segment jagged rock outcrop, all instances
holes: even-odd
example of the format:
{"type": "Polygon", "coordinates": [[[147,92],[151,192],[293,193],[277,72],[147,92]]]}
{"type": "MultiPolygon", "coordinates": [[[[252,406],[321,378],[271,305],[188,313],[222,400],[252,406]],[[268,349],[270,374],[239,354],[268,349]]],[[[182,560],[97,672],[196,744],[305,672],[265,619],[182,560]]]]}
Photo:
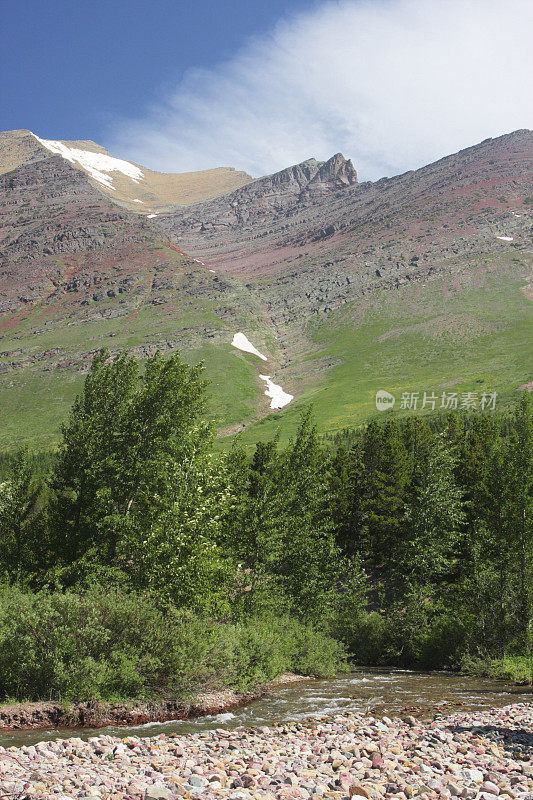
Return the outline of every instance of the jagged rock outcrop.
{"type": "Polygon", "coordinates": [[[260,178],[241,188],[214,200],[196,204],[166,220],[165,227],[179,237],[181,232],[196,231],[203,233],[252,225],[263,220],[274,220],[289,214],[299,213],[300,208],[318,201],[328,194],[357,184],[357,174],[352,163],[339,153],[325,162],[310,159],[274,174],[260,178]]]}

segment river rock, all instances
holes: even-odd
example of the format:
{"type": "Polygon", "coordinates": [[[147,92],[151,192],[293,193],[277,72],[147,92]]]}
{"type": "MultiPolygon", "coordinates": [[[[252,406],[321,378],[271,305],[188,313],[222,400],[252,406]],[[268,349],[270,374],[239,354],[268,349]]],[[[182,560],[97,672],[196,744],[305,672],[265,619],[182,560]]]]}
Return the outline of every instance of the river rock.
{"type": "Polygon", "coordinates": [[[173,797],[173,793],[167,788],[164,785],[156,784],[147,788],[145,794],[145,800],[169,800],[173,797]]]}
{"type": "Polygon", "coordinates": [[[469,768],[462,771],[464,776],[467,781],[472,782],[481,783],[484,778],[483,773],[478,769],[469,768]]]}
{"type": "MultiPolygon", "coordinates": [[[[192,786],[202,788],[208,785],[208,781],[205,777],[196,774],[192,774],[188,779],[189,784],[192,786]]],[[[242,786],[242,783],[238,784],[242,786]]]]}
{"type": "Polygon", "coordinates": [[[499,795],[500,791],[499,787],[491,781],[486,780],[480,788],[480,791],[486,792],[490,793],[494,795],[499,795]]]}
{"type": "Polygon", "coordinates": [[[533,779],[526,758],[529,731],[533,728],[532,705],[523,703],[501,709],[459,712],[410,725],[401,720],[387,718],[387,725],[370,716],[348,713],[260,729],[203,731],[184,736],[163,734],[149,738],[97,736],[85,742],[78,738],[41,743],[29,747],[0,749],[0,795],[39,800],[174,800],[340,800],[359,798],[382,800],[454,800],[529,800],[533,795],[533,779]]]}
{"type": "Polygon", "coordinates": [[[369,799],[371,796],[370,792],[365,788],[356,784],[352,784],[349,788],[349,797],[357,796],[361,796],[365,798],[369,799]]]}

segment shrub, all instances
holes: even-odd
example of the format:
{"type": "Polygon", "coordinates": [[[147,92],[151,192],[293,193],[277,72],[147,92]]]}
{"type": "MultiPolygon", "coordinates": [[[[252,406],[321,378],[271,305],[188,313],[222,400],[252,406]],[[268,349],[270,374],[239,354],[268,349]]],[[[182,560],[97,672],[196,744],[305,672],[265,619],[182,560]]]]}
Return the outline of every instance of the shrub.
{"type": "Polygon", "coordinates": [[[324,676],[333,675],[343,663],[343,647],[322,633],[288,617],[241,620],[237,623],[219,621],[168,605],[161,606],[151,595],[97,587],[83,593],[42,591],[34,593],[15,587],[3,587],[0,591],[0,696],[36,700],[56,698],[75,700],[184,696],[201,689],[231,686],[243,691],[287,671],[324,676]]]}
{"type": "Polygon", "coordinates": [[[521,685],[532,685],[533,681],[533,656],[523,655],[510,655],[498,659],[494,659],[479,657],[465,656],[462,661],[462,669],[466,672],[484,677],[488,677],[521,685]]]}

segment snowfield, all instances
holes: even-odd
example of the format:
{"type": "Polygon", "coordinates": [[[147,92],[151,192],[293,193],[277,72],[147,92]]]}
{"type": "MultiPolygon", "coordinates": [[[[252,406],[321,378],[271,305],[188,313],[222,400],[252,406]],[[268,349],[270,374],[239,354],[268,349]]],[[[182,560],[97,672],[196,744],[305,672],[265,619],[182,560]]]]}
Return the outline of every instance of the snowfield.
{"type": "Polygon", "coordinates": [[[231,343],[234,347],[244,352],[247,352],[256,355],[263,360],[266,361],[269,359],[260,352],[254,346],[242,332],[240,332],[235,334],[231,343]]]}
{"type": "MultiPolygon", "coordinates": [[[[260,374],[259,378],[265,382],[267,387],[264,393],[267,397],[271,398],[270,409],[280,409],[289,404],[294,398],[292,395],[284,391],[282,387],[272,382],[270,376],[260,374]]],[[[242,332],[235,334],[231,343],[234,347],[245,352],[251,353],[266,361],[268,360],[248,339],[242,332]]]]}
{"type": "Polygon", "coordinates": [[[135,182],[139,182],[144,176],[143,172],[136,166],[127,161],[104,154],[69,147],[60,141],[43,139],[33,134],[38,141],[46,148],[52,152],[60,155],[71,163],[76,163],[89,173],[90,177],[110,189],[115,191],[111,177],[105,173],[120,172],[135,182]]]}
{"type": "Polygon", "coordinates": [[[260,379],[266,382],[267,388],[264,393],[267,397],[271,398],[270,409],[280,409],[289,404],[294,399],[292,395],[284,391],[282,387],[272,382],[269,375],[259,375],[260,379]]]}

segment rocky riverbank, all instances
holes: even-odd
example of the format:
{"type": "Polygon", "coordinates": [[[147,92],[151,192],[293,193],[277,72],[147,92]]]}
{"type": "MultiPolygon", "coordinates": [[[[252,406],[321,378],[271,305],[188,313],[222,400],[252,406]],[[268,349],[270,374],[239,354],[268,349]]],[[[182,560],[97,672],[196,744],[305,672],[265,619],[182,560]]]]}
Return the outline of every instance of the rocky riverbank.
{"type": "Polygon", "coordinates": [[[268,691],[277,685],[308,679],[303,676],[288,673],[247,693],[237,693],[231,690],[224,690],[200,694],[189,700],[133,701],[116,703],[96,702],[61,703],[54,701],[0,705],[0,731],[28,729],[70,728],[98,728],[110,726],[138,725],[153,722],[161,722],[177,719],[187,719],[210,714],[217,714],[260,698],[268,691]]]}
{"type": "Polygon", "coordinates": [[[351,713],[297,723],[254,729],[218,730],[182,736],[162,735],[150,738],[99,736],[85,742],[78,738],[48,742],[20,748],[0,748],[0,797],[66,800],[82,798],[104,800],[171,800],[178,798],[212,800],[342,800],[347,797],[403,800],[458,797],[469,800],[528,800],[533,797],[533,766],[531,758],[533,719],[533,705],[518,704],[482,712],[459,713],[426,721],[384,717],[380,719],[351,713]]]}

